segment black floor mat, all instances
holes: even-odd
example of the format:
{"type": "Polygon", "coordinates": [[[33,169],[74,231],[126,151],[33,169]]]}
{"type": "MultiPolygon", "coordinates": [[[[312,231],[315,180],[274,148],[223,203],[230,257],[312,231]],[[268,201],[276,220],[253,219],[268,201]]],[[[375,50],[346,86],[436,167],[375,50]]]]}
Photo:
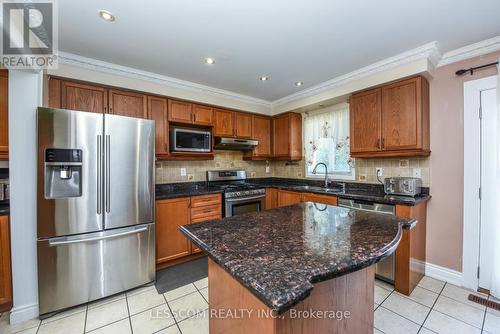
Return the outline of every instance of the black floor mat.
{"type": "Polygon", "coordinates": [[[199,259],[167,268],[157,272],[155,286],[159,294],[160,293],[164,293],[171,290],[199,280],[208,276],[208,263],[207,256],[199,259]]]}

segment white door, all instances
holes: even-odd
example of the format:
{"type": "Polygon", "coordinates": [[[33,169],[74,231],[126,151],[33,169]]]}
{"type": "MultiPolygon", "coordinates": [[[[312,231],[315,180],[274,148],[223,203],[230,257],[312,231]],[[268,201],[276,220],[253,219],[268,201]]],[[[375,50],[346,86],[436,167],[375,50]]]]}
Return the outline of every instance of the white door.
{"type": "Polygon", "coordinates": [[[480,230],[479,273],[479,287],[490,290],[493,262],[495,225],[500,223],[496,218],[496,206],[500,198],[500,194],[497,194],[496,184],[496,160],[498,152],[500,149],[497,138],[498,134],[497,127],[497,104],[496,89],[488,89],[480,92],[481,114],[481,162],[480,230]]]}

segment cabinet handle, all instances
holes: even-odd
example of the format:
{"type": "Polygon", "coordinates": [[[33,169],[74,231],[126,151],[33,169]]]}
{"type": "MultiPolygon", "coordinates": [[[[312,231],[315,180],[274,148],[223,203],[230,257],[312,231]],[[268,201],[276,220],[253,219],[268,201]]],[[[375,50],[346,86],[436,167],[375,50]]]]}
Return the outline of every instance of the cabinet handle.
{"type": "Polygon", "coordinates": [[[380,149],[381,149],[380,140],[381,139],[377,139],[377,148],[380,149]]]}
{"type": "Polygon", "coordinates": [[[386,139],[382,138],[382,149],[386,148],[385,147],[385,140],[386,139]]]}

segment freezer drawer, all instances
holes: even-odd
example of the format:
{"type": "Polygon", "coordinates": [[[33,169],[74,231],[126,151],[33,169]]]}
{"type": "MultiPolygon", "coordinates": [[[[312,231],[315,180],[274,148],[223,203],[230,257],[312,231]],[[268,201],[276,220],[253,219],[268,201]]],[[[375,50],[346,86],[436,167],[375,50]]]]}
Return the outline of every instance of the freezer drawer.
{"type": "Polygon", "coordinates": [[[135,226],[80,235],[47,239],[38,241],[39,310],[41,315],[98,299],[154,281],[155,277],[155,224],[145,224],[135,226]]]}

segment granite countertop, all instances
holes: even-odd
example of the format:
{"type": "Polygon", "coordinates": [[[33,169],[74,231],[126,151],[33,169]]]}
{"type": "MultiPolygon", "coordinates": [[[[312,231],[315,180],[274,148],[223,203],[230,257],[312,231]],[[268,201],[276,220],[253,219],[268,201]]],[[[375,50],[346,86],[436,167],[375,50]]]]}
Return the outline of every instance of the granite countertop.
{"type": "Polygon", "coordinates": [[[401,226],[411,220],[388,215],[383,215],[314,203],[304,203],[295,205],[230,217],[220,220],[181,226],[180,230],[218,264],[269,307],[279,313],[284,313],[310,294],[314,283],[327,280],[356,271],[374,264],[392,253],[396,248],[401,238],[401,226]]]}
{"type": "MultiPolygon", "coordinates": [[[[428,188],[423,188],[422,195],[415,197],[391,196],[385,195],[383,185],[379,184],[371,184],[350,182],[346,182],[346,193],[342,192],[342,183],[338,182],[331,182],[329,192],[322,189],[323,182],[314,180],[278,178],[273,177],[271,178],[255,178],[247,179],[247,182],[260,185],[267,188],[274,188],[293,191],[335,196],[342,198],[358,200],[364,200],[387,204],[399,204],[412,206],[424,201],[428,201],[431,197],[428,188]],[[306,190],[305,186],[309,186],[306,190]]],[[[224,192],[221,188],[215,185],[210,187],[207,182],[186,182],[182,183],[160,184],[156,185],[156,199],[160,200],[165,199],[192,196],[224,192]]]]}
{"type": "Polygon", "coordinates": [[[11,214],[10,213],[10,209],[9,204],[6,204],[0,203],[0,216],[7,215],[11,214]]]}

